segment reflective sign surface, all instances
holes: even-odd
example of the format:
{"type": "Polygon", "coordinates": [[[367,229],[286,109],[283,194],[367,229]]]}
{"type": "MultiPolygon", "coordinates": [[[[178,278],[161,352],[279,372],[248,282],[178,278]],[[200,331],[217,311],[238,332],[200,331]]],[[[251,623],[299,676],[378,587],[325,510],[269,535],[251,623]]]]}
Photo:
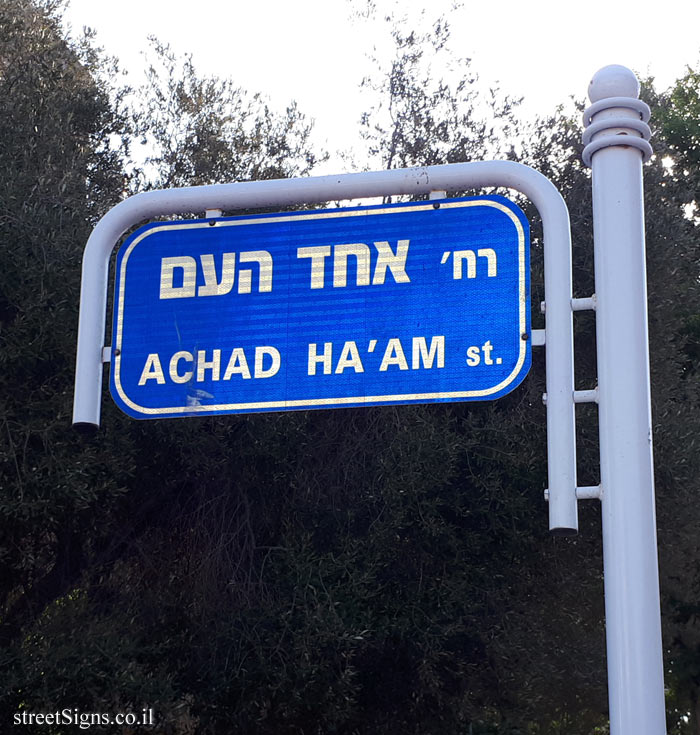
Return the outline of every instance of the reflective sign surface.
{"type": "Polygon", "coordinates": [[[148,224],[129,237],[118,251],[110,387],[116,403],[130,416],[147,418],[370,405],[495,399],[520,384],[530,367],[529,228],[521,209],[503,197],[491,196],[415,203],[148,224]]]}

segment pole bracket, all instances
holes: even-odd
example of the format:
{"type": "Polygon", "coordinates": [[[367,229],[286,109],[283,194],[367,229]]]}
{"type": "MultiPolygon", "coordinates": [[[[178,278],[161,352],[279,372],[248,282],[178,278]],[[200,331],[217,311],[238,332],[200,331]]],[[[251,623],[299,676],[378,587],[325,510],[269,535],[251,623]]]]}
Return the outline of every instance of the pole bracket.
{"type": "Polygon", "coordinates": [[[572,298],[571,303],[572,311],[582,311],[591,310],[595,311],[597,307],[597,298],[594,293],[591,297],[583,298],[572,298]]]}
{"type": "MultiPolygon", "coordinates": [[[[588,486],[576,487],[576,499],[579,500],[594,499],[601,500],[603,495],[603,489],[601,484],[596,486],[588,486]]],[[[544,492],[544,498],[546,502],[549,502],[549,491],[547,488],[544,492]]]]}
{"type": "MultiPolygon", "coordinates": [[[[574,390],[572,396],[574,403],[598,403],[598,387],[588,390],[574,390]]],[[[548,399],[548,395],[546,392],[542,394],[542,401],[544,405],[547,405],[548,399]]]]}
{"type": "Polygon", "coordinates": [[[598,387],[591,390],[582,390],[574,391],[574,403],[598,403],[598,387]]]}

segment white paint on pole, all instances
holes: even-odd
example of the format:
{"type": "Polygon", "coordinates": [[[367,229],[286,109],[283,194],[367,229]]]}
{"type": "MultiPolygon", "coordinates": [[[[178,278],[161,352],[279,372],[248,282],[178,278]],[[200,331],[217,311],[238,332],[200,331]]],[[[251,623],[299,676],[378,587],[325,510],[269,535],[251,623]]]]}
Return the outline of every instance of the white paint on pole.
{"type": "Polygon", "coordinates": [[[648,339],[642,171],[643,157],[650,157],[648,108],[638,100],[639,85],[634,73],[622,66],[606,66],[595,75],[588,90],[592,105],[585,113],[584,122],[594,133],[584,137],[584,158],[592,167],[600,449],[601,457],[602,515],[608,678],[611,735],[659,735],[666,732],[653,472],[648,339]]]}

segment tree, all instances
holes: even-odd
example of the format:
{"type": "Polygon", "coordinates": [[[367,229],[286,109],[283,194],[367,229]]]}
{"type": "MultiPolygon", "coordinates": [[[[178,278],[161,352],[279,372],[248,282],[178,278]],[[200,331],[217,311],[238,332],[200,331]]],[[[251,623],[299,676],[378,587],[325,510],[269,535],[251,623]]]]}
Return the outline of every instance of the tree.
{"type": "Polygon", "coordinates": [[[78,444],[66,430],[69,410],[81,247],[95,218],[117,199],[125,184],[120,151],[110,146],[111,136],[121,136],[125,123],[113,107],[108,88],[99,86],[94,77],[100,73],[96,58],[86,53],[87,47],[69,48],[59,34],[57,3],[37,3],[15,0],[0,7],[0,157],[4,173],[0,189],[3,235],[0,299],[1,347],[0,351],[3,434],[2,457],[2,530],[3,638],[13,639],[28,616],[38,614],[48,602],[70,589],[71,577],[80,567],[81,516],[100,498],[101,503],[120,492],[119,478],[103,474],[98,464],[103,453],[96,447],[90,457],[73,462],[78,444]]]}
{"type": "Polygon", "coordinates": [[[308,174],[312,167],[325,158],[323,153],[315,153],[309,147],[310,126],[293,102],[282,116],[274,114],[260,95],[249,95],[229,79],[199,77],[190,56],[179,60],[166,45],[152,39],[153,57],[148,69],[146,84],[139,92],[135,109],[136,131],[149,152],[139,186],[162,188],[209,184],[237,180],[258,180],[308,174]]]}
{"type": "Polygon", "coordinates": [[[449,48],[450,28],[444,17],[437,19],[429,30],[418,33],[390,15],[386,19],[389,24],[395,54],[389,68],[378,75],[379,81],[365,79],[362,86],[371,91],[376,102],[362,118],[362,132],[370,159],[377,159],[382,169],[461,162],[508,153],[502,149],[506,141],[517,137],[513,112],[519,101],[500,98],[498,91],[490,90],[487,100],[478,85],[478,76],[472,71],[469,59],[453,59],[449,48]],[[435,79],[435,66],[439,69],[451,68],[450,79],[435,79]]]}
{"type": "Polygon", "coordinates": [[[684,76],[679,79],[667,94],[660,98],[657,113],[657,121],[661,128],[670,159],[673,163],[675,176],[687,182],[686,200],[688,204],[696,203],[700,195],[700,180],[698,176],[700,165],[700,73],[688,67],[684,76]]]}
{"type": "Polygon", "coordinates": [[[697,253],[698,221],[693,208],[697,200],[700,177],[696,112],[700,95],[700,76],[689,69],[666,94],[650,94],[658,126],[654,146],[665,163],[655,191],[647,196],[647,206],[653,208],[646,222],[658,238],[649,247],[649,277],[652,284],[664,279],[650,299],[657,307],[657,316],[650,310],[657,327],[650,338],[652,351],[656,356],[653,366],[654,409],[658,427],[655,450],[659,504],[659,538],[663,619],[669,687],[669,728],[676,733],[700,733],[700,632],[697,615],[698,584],[697,545],[699,519],[697,515],[698,467],[697,451],[699,376],[697,362],[700,340],[700,305],[698,301],[698,272],[700,264],[697,253]],[[660,213],[673,218],[673,225],[658,217],[660,213]]]}

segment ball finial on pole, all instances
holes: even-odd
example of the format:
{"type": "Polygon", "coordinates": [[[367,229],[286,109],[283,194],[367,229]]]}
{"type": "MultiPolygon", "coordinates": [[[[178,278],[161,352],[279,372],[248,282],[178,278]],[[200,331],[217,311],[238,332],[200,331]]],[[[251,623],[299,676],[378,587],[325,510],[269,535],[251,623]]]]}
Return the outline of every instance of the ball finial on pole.
{"type": "Polygon", "coordinates": [[[639,82],[635,74],[625,66],[612,64],[601,68],[592,78],[588,88],[588,94],[590,101],[594,103],[606,98],[617,97],[623,97],[638,98],[640,90],[639,82]]]}

